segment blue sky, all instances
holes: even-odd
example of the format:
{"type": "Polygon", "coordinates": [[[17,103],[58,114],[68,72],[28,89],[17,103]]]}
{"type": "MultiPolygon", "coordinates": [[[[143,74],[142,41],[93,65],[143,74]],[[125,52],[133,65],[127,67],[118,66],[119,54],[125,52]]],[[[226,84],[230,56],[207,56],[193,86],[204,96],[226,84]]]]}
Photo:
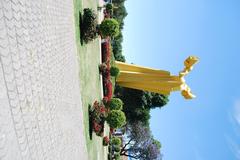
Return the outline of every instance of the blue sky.
{"type": "Polygon", "coordinates": [[[193,71],[186,78],[187,83],[191,88],[193,92],[198,98],[189,101],[185,100],[178,92],[171,94],[169,104],[161,109],[156,109],[151,112],[151,127],[154,137],[161,141],[163,147],[162,152],[164,156],[164,160],[240,160],[240,70],[240,0],[150,0],[146,1],[132,0],[127,0],[126,4],[128,15],[125,21],[123,50],[127,60],[127,62],[155,68],[169,70],[171,73],[176,74],[183,69],[183,61],[190,55],[195,55],[200,58],[200,62],[195,66],[193,71]]]}

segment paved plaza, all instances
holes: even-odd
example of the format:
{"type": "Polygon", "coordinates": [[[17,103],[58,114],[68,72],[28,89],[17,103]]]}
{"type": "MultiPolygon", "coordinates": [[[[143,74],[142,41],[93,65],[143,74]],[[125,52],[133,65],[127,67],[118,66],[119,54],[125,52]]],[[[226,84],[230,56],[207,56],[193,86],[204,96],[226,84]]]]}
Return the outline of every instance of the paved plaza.
{"type": "Polygon", "coordinates": [[[73,0],[0,0],[0,159],[3,160],[44,160],[83,160],[87,159],[87,152],[85,146],[85,140],[83,126],[83,117],[79,81],[79,72],[75,39],[73,0]]]}

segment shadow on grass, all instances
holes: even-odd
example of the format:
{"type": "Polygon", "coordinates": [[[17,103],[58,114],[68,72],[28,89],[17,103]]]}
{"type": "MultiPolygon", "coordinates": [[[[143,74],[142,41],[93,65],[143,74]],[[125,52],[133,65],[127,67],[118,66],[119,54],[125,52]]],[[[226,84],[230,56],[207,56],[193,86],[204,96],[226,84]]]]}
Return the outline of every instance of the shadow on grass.
{"type": "Polygon", "coordinates": [[[92,105],[88,105],[89,121],[89,134],[90,140],[92,140],[92,136],[93,128],[92,123],[93,125],[92,119],[91,106],[92,105]]]}
{"type": "Polygon", "coordinates": [[[80,42],[82,46],[83,44],[83,25],[82,14],[83,13],[79,12],[79,23],[80,27],[79,25],[80,31],[80,42]]]}

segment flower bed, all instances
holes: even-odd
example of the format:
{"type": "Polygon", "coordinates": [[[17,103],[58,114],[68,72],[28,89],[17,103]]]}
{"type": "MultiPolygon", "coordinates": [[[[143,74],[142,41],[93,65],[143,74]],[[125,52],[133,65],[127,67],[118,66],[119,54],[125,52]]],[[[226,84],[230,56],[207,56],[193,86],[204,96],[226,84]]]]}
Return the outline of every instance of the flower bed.
{"type": "Polygon", "coordinates": [[[103,102],[101,102],[95,101],[91,109],[91,116],[90,114],[92,121],[92,125],[91,123],[94,132],[99,136],[103,136],[104,128],[104,123],[108,114],[109,110],[104,106],[103,102]]]}
{"type": "Polygon", "coordinates": [[[103,77],[103,81],[104,97],[106,101],[109,101],[112,97],[112,93],[113,95],[112,87],[114,86],[112,86],[110,70],[111,67],[110,62],[111,57],[110,40],[108,37],[104,43],[102,43],[102,62],[106,67],[102,72],[101,70],[103,77]]]}
{"type": "Polygon", "coordinates": [[[107,38],[106,37],[105,42],[102,43],[102,63],[107,63],[105,62],[110,61],[111,55],[110,51],[110,47],[111,43],[110,45],[110,40],[111,39],[107,38]]]}
{"type": "MultiPolygon", "coordinates": [[[[101,27],[100,25],[100,29],[101,37],[103,38],[102,41],[101,51],[102,53],[102,63],[99,67],[100,73],[102,74],[103,82],[102,80],[103,86],[103,94],[104,96],[101,103],[97,102],[94,103],[93,108],[92,119],[93,131],[98,135],[103,136],[104,124],[105,121],[109,124],[110,128],[109,138],[108,136],[103,137],[103,145],[105,146],[109,144],[113,147],[112,143],[111,145],[109,140],[111,136],[115,131],[116,130],[112,127],[121,127],[125,122],[125,116],[123,112],[121,111],[123,103],[114,103],[112,102],[116,99],[112,99],[113,93],[113,89],[115,82],[115,80],[119,73],[119,69],[118,68],[114,66],[114,58],[111,52],[112,52],[111,47],[111,40],[110,36],[115,37],[117,33],[116,30],[110,30],[113,28],[116,28],[111,26],[117,25],[117,27],[119,27],[118,23],[114,22],[117,20],[111,19],[111,8],[107,13],[106,9],[104,12],[105,22],[106,24],[101,27]],[[102,106],[104,106],[105,110],[105,112],[101,110],[102,106]]],[[[116,146],[114,146],[115,147],[113,153],[114,153],[113,158],[117,159],[116,154],[114,151],[117,151],[116,146]]],[[[101,23],[104,24],[104,22],[101,23]]]]}

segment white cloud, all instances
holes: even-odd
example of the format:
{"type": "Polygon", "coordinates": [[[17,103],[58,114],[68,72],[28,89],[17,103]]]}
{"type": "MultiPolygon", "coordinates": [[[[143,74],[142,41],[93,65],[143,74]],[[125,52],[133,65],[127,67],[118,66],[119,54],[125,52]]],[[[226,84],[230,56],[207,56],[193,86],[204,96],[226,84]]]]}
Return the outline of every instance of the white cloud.
{"type": "MultiPolygon", "coordinates": [[[[236,137],[239,137],[240,135],[240,100],[239,98],[236,102],[235,100],[234,106],[230,114],[229,113],[229,118],[231,123],[233,127],[234,132],[236,137]]],[[[240,143],[238,140],[238,142],[233,139],[235,138],[233,138],[228,135],[226,135],[226,139],[232,152],[233,152],[237,160],[240,160],[240,143]]]]}
{"type": "Polygon", "coordinates": [[[234,117],[238,124],[239,126],[240,124],[240,100],[238,100],[235,102],[234,109],[234,117]]]}
{"type": "Polygon", "coordinates": [[[239,144],[236,144],[238,143],[234,141],[233,138],[229,137],[225,137],[227,138],[227,141],[229,145],[230,149],[234,154],[237,160],[240,160],[240,148],[239,144]]]}

